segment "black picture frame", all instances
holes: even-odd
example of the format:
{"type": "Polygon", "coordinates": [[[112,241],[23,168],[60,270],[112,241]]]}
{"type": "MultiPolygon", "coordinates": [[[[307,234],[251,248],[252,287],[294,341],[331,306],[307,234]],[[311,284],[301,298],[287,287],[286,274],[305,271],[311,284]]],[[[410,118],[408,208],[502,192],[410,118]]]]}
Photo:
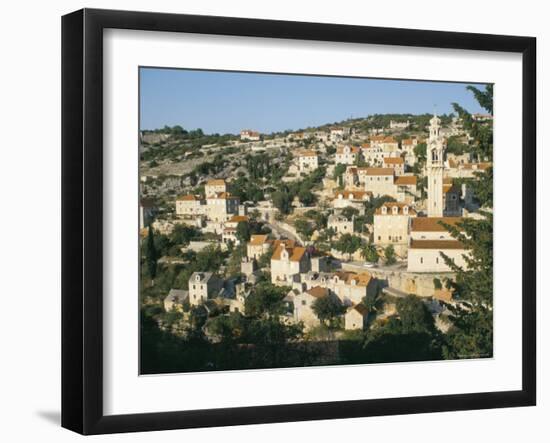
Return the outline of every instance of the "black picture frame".
{"type": "Polygon", "coordinates": [[[62,20],[62,426],[82,434],[95,434],[340,418],[525,406],[536,405],[536,56],[536,38],[525,37],[371,27],[173,14],[83,9],[64,16],[62,20]],[[523,73],[522,124],[523,243],[522,282],[522,390],[478,393],[263,406],[106,416],[103,412],[102,276],[103,256],[102,200],[103,190],[103,98],[103,30],[110,28],[306,40],[508,52],[522,54],[523,73]]]}

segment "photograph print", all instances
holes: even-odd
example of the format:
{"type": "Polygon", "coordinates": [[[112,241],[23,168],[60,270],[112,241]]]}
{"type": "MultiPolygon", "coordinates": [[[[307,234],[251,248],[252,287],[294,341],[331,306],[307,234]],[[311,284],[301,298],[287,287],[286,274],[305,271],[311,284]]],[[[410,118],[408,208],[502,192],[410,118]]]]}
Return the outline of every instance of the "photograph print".
{"type": "Polygon", "coordinates": [[[493,358],[493,84],[140,67],[139,74],[139,215],[140,341],[140,374],[151,374],[493,358]]]}

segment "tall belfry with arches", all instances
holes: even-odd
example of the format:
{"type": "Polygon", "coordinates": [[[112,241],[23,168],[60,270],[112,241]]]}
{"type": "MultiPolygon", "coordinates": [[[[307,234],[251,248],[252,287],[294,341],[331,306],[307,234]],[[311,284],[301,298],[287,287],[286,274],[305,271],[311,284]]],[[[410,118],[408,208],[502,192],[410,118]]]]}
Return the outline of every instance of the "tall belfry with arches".
{"type": "Polygon", "coordinates": [[[435,114],[430,121],[429,136],[427,143],[427,149],[426,153],[427,161],[426,166],[428,194],[427,205],[427,215],[430,217],[442,217],[444,209],[443,182],[445,143],[445,139],[440,135],[441,121],[435,114]]]}

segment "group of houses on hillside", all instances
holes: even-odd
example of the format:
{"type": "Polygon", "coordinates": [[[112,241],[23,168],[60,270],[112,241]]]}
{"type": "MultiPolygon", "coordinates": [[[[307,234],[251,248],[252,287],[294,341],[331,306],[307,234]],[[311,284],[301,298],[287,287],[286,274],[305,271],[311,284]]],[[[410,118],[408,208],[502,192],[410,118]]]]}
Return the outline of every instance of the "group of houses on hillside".
{"type": "MultiPolygon", "coordinates": [[[[442,132],[441,120],[435,114],[430,121],[428,138],[408,137],[398,141],[392,136],[376,131],[357,146],[350,142],[355,139],[353,130],[345,127],[333,127],[320,133],[300,132],[290,134],[286,137],[307,147],[313,137],[321,138],[337,148],[322,158],[323,164],[346,165],[338,186],[326,189],[323,198],[329,203],[326,227],[336,239],[347,234],[355,234],[356,215],[345,216],[345,208],[356,208],[359,215],[364,215],[368,202],[380,197],[392,197],[382,204],[378,202],[366,233],[379,252],[391,246],[402,260],[395,267],[388,266],[385,270],[415,274],[439,274],[452,272],[448,259],[460,267],[467,267],[468,251],[464,244],[451,235],[449,227],[460,228],[468,206],[473,201],[467,186],[457,184],[456,178],[470,178],[492,166],[489,162],[473,162],[469,154],[446,154],[446,139],[442,132]],[[409,172],[418,161],[415,150],[420,142],[426,143],[426,162],[420,176],[424,180],[421,184],[417,175],[409,172]]],[[[345,271],[343,265],[331,266],[333,262],[351,261],[328,252],[320,253],[306,241],[302,245],[296,240],[272,237],[267,234],[250,235],[241,264],[241,277],[226,280],[210,272],[194,272],[189,279],[187,290],[171,290],[164,302],[166,310],[187,304],[211,309],[210,301],[215,300],[217,304],[230,312],[244,312],[246,300],[253,285],[267,269],[272,285],[289,288],[284,300],[289,308],[285,318],[285,322],[302,322],[308,330],[321,324],[314,308],[317,301],[325,297],[335,297],[345,309],[343,321],[346,330],[364,329],[369,313],[363,301],[367,296],[374,296],[387,283],[374,271],[345,271]]],[[[236,196],[232,196],[224,179],[211,179],[204,185],[204,193],[178,196],[175,203],[176,216],[184,223],[191,223],[205,231],[218,234],[222,245],[240,245],[239,224],[250,223],[247,210],[236,196]]],[[[315,171],[321,163],[321,153],[310,144],[307,149],[297,149],[294,153],[294,169],[304,175],[315,171]]],[[[144,200],[140,214],[140,226],[148,224],[154,215],[154,208],[144,200]]],[[[244,129],[239,136],[244,141],[260,141],[260,133],[244,129]]],[[[390,129],[403,130],[410,127],[410,122],[390,121],[390,129]]],[[[276,211],[271,205],[265,211],[276,211]]]]}

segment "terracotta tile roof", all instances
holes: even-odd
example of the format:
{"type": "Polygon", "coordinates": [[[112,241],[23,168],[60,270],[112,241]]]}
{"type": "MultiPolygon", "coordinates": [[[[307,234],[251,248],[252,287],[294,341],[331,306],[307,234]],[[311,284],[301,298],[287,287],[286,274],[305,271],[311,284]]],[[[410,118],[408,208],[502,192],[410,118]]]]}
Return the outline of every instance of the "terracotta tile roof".
{"type": "Polygon", "coordinates": [[[228,220],[228,222],[233,223],[244,222],[248,222],[249,220],[248,216],[235,215],[228,220]]]}
{"type": "Polygon", "coordinates": [[[362,148],[365,149],[369,149],[371,148],[371,144],[369,143],[364,143],[363,145],[362,143],[362,148]]]}
{"type": "Polygon", "coordinates": [[[197,196],[193,195],[184,195],[177,198],[178,201],[192,201],[199,200],[199,198],[197,196]]]}
{"type": "Polygon", "coordinates": [[[479,163],[466,163],[459,166],[459,168],[466,169],[470,169],[485,170],[492,166],[492,162],[481,162],[479,163]]]}
{"type": "Polygon", "coordinates": [[[408,215],[416,215],[417,213],[415,209],[404,203],[398,202],[385,202],[381,207],[376,209],[375,214],[378,215],[383,215],[385,214],[382,214],[382,207],[387,207],[387,212],[388,213],[384,215],[394,215],[396,214],[393,214],[393,208],[396,207],[398,208],[398,213],[397,215],[404,215],[403,209],[404,207],[408,207],[408,215]]]}
{"type": "Polygon", "coordinates": [[[278,248],[280,245],[284,245],[287,248],[294,248],[296,244],[297,243],[293,240],[289,239],[280,239],[276,240],[268,241],[271,242],[274,248],[278,248]]]}
{"type": "Polygon", "coordinates": [[[399,176],[395,177],[394,182],[395,185],[417,185],[417,177],[413,175],[408,175],[410,176],[404,175],[406,176],[399,176]]]}
{"type": "Polygon", "coordinates": [[[372,176],[379,176],[394,175],[394,169],[392,168],[367,168],[366,173],[367,175],[372,176]]]}
{"type": "Polygon", "coordinates": [[[268,235],[251,235],[250,242],[247,244],[254,246],[259,246],[265,244],[268,240],[268,235]]]}
{"type": "Polygon", "coordinates": [[[446,228],[438,222],[443,222],[449,225],[453,226],[462,221],[462,217],[418,217],[412,219],[411,224],[411,231],[418,232],[447,232],[446,228]]]}
{"type": "Polygon", "coordinates": [[[360,303],[353,306],[348,309],[348,312],[355,310],[356,311],[363,316],[366,316],[368,313],[369,312],[366,306],[360,303]]]}
{"type": "Polygon", "coordinates": [[[294,262],[300,261],[303,257],[306,251],[305,247],[286,247],[281,243],[275,250],[272,257],[273,260],[280,260],[281,258],[282,251],[286,249],[289,254],[289,260],[294,262]]]}
{"type": "Polygon", "coordinates": [[[391,164],[404,164],[404,162],[403,158],[399,157],[386,157],[383,159],[384,163],[391,164]]]}
{"type": "Polygon", "coordinates": [[[338,271],[334,272],[333,276],[335,276],[346,284],[351,285],[354,280],[356,286],[362,286],[366,287],[371,282],[372,278],[371,274],[367,272],[363,272],[358,274],[353,272],[338,271]]]}
{"type": "Polygon", "coordinates": [[[466,249],[463,243],[457,240],[411,240],[409,248],[412,249],[428,249],[445,250],[449,249],[458,250],[464,250],[466,249]]]}
{"type": "Polygon", "coordinates": [[[318,286],[315,286],[305,292],[312,296],[316,298],[321,298],[327,296],[329,293],[329,289],[318,286]]]}
{"type": "Polygon", "coordinates": [[[290,261],[300,261],[304,255],[306,251],[306,248],[302,247],[296,247],[292,249],[292,254],[290,257],[290,261]]]}
{"type": "Polygon", "coordinates": [[[206,185],[211,186],[221,186],[226,184],[226,183],[224,179],[214,179],[207,181],[206,185]]]}
{"type": "Polygon", "coordinates": [[[358,190],[356,191],[348,190],[344,190],[342,191],[337,191],[336,190],[335,195],[336,200],[341,195],[343,199],[350,200],[362,200],[367,195],[372,195],[372,192],[368,191],[362,191],[358,190]]]}
{"type": "Polygon", "coordinates": [[[388,136],[383,139],[383,143],[397,143],[397,142],[392,136],[388,136]]]}
{"type": "Polygon", "coordinates": [[[316,151],[308,150],[306,151],[302,151],[299,153],[298,154],[299,157],[316,157],[317,155],[316,151]]]}
{"type": "Polygon", "coordinates": [[[403,139],[401,143],[403,144],[401,145],[413,145],[414,141],[414,139],[410,138],[406,139],[403,139]]]}
{"type": "Polygon", "coordinates": [[[244,135],[255,136],[259,136],[260,134],[259,132],[248,129],[243,129],[245,130],[241,130],[241,134],[244,135]]]}
{"type": "Polygon", "coordinates": [[[445,184],[444,182],[443,187],[443,191],[445,194],[450,192],[459,193],[461,192],[459,187],[452,184],[445,184]]]}
{"type": "Polygon", "coordinates": [[[368,286],[372,279],[372,275],[367,272],[363,272],[358,274],[350,273],[348,277],[347,283],[351,285],[352,281],[355,281],[357,286],[368,286]]]}
{"type": "Polygon", "coordinates": [[[382,142],[386,137],[383,135],[378,135],[376,136],[371,136],[370,139],[371,142],[382,142]]]}

